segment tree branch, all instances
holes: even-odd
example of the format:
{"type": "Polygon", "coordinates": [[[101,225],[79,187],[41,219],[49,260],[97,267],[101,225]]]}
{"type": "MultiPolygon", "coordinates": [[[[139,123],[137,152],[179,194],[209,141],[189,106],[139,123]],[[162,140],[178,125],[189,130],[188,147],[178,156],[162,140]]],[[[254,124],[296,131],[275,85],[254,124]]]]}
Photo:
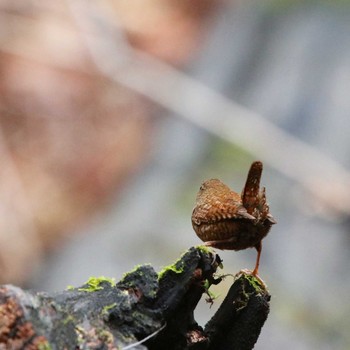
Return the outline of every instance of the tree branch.
{"type": "Polygon", "coordinates": [[[35,293],[9,285],[0,286],[0,349],[153,349],[194,349],[198,350],[205,349],[252,349],[258,337],[269,312],[269,303],[270,295],[257,279],[249,275],[241,274],[234,282],[220,308],[203,329],[195,321],[193,313],[203,293],[208,292],[209,285],[218,283],[222,280],[214,276],[217,268],[221,263],[219,256],[204,247],[192,247],[173,264],[164,268],[158,275],[150,265],[142,265],[129,272],[117,283],[107,278],[90,278],[88,282],[80,287],[53,294],[35,293]]]}

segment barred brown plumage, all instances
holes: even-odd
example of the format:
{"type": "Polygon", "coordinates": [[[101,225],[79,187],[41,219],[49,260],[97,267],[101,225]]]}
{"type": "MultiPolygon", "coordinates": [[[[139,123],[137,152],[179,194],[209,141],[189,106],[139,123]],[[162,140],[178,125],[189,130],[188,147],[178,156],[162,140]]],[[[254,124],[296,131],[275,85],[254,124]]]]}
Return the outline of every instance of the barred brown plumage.
{"type": "Polygon", "coordinates": [[[256,248],[258,253],[255,267],[252,274],[257,276],[262,245],[261,244],[262,239],[267,235],[272,225],[277,222],[269,212],[269,207],[266,201],[265,187],[260,190],[260,181],[263,168],[262,162],[256,161],[251,165],[244,188],[241,195],[233,191],[227,186],[217,179],[211,179],[204,182],[201,186],[196,199],[196,204],[192,214],[192,225],[199,238],[205,242],[205,245],[221,249],[236,250],[240,250],[252,247],[256,248]]]}

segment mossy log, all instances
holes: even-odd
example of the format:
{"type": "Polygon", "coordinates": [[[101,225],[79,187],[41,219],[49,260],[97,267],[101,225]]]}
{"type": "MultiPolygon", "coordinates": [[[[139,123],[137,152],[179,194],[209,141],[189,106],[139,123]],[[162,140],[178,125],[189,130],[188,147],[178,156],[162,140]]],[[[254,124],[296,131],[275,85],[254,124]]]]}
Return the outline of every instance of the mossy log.
{"type": "Polygon", "coordinates": [[[0,286],[0,349],[35,349],[42,350],[55,349],[59,350],[86,349],[167,349],[171,350],[180,349],[217,349],[253,349],[268,314],[270,296],[265,288],[252,276],[241,274],[234,282],[222,304],[216,313],[203,329],[195,321],[193,312],[203,293],[208,293],[209,285],[218,283],[222,280],[213,276],[221,262],[218,255],[202,247],[193,247],[183,254],[180,259],[157,274],[150,265],[141,265],[125,275],[117,284],[106,278],[91,278],[85,285],[54,294],[38,293],[23,290],[11,285],[0,286]]]}

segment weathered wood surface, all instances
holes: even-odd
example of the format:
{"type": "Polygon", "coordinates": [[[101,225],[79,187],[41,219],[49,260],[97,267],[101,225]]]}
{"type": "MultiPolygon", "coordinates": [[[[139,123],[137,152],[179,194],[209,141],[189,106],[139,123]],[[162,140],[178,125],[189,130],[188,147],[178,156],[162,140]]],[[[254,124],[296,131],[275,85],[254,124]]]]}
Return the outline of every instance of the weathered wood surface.
{"type": "Polygon", "coordinates": [[[195,321],[193,313],[199,300],[210,284],[219,283],[221,279],[215,279],[214,275],[221,260],[216,254],[201,247],[193,247],[180,257],[178,261],[157,274],[150,265],[139,266],[124,276],[117,284],[108,279],[90,279],[86,285],[54,294],[34,293],[9,285],[0,286],[0,350],[33,349],[43,350],[116,349],[167,349],[171,350],[180,349],[210,350],[253,349],[269,311],[269,293],[254,277],[243,274],[235,280],[222,304],[216,313],[203,329],[195,321]],[[153,334],[147,341],[139,342],[153,334]]]}

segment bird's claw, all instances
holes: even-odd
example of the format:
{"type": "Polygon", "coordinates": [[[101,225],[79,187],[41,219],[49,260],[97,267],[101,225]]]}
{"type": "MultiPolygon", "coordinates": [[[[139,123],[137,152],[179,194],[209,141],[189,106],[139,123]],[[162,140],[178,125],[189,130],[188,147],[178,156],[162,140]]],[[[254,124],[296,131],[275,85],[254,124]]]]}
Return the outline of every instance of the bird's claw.
{"type": "Polygon", "coordinates": [[[260,278],[260,276],[255,273],[254,272],[254,271],[247,269],[243,269],[234,275],[236,279],[238,278],[242,275],[246,275],[253,276],[259,283],[261,287],[265,290],[267,290],[267,286],[265,282],[260,278]]]}

